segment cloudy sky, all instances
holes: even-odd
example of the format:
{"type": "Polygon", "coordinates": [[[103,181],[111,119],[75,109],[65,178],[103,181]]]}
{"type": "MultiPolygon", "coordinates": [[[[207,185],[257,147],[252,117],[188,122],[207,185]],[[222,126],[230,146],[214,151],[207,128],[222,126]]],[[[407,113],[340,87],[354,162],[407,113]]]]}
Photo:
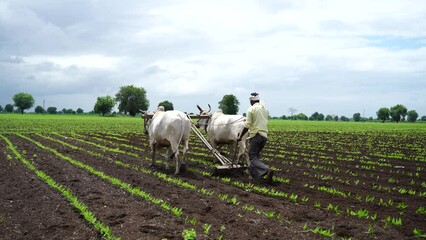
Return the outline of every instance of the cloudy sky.
{"type": "Polygon", "coordinates": [[[415,109],[420,116],[426,115],[426,1],[394,0],[320,0],[316,1],[290,0],[231,0],[195,1],[87,0],[0,0],[0,105],[13,104],[12,95],[21,92],[31,93],[38,105],[48,107],[82,109],[86,112],[91,112],[98,96],[115,96],[121,86],[132,85],[145,88],[150,105],[150,110],[154,110],[160,101],[168,100],[174,104],[175,109],[188,112],[197,112],[196,104],[206,107],[209,103],[215,110],[224,95],[233,93],[240,102],[240,115],[247,110],[249,93],[256,91],[266,103],[272,116],[289,115],[290,106],[309,116],[315,112],[351,117],[356,112],[375,117],[379,108],[403,104],[410,110],[415,109]]]}

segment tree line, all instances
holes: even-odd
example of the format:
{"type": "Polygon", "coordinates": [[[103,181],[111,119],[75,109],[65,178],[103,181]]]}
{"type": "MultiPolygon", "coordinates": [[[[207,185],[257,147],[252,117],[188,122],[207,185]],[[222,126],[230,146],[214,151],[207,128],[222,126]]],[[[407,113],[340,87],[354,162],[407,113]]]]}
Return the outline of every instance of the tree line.
{"type": "MultiPolygon", "coordinates": [[[[26,110],[33,107],[35,102],[34,99],[31,94],[25,93],[18,93],[13,96],[13,98],[14,104],[6,104],[4,108],[0,105],[0,113],[13,113],[11,112],[19,113],[23,114],[25,110],[26,110]]],[[[37,113],[41,113],[56,114],[60,113],[69,114],[80,114],[85,113],[83,109],[79,108],[76,110],[63,108],[63,109],[59,111],[56,107],[49,107],[45,110],[42,106],[36,106],[34,112],[37,113]]]]}
{"type": "MultiPolygon", "coordinates": [[[[118,103],[118,109],[120,113],[128,114],[134,117],[141,110],[146,111],[149,107],[149,101],[146,97],[146,90],[143,88],[138,88],[132,85],[121,87],[119,91],[115,96],[115,98],[111,96],[104,96],[98,97],[94,109],[94,113],[99,113],[103,115],[111,112],[114,106],[118,103]]],[[[218,102],[220,109],[226,114],[236,114],[239,109],[239,101],[233,94],[229,94],[224,96],[222,100],[218,102]]],[[[163,106],[167,112],[169,110],[174,110],[173,103],[167,100],[161,102],[156,106],[163,106]]]]}
{"type": "MultiPolygon", "coordinates": [[[[98,97],[93,109],[90,113],[94,113],[103,115],[111,113],[112,109],[118,104],[118,111],[123,114],[132,116],[136,116],[141,110],[146,111],[149,107],[149,101],[146,96],[146,90],[141,87],[136,87],[133,85],[121,86],[115,97],[107,95],[98,97]]],[[[372,121],[376,120],[371,117],[367,118],[362,117],[360,113],[354,113],[351,119],[345,116],[329,115],[325,115],[321,113],[315,112],[309,117],[303,113],[297,113],[297,109],[291,107],[287,110],[290,112],[290,116],[272,117],[274,118],[296,120],[333,121],[348,121],[352,120],[356,122],[365,121],[372,121]]],[[[398,122],[402,121],[415,122],[419,116],[415,110],[408,110],[404,105],[398,104],[389,108],[383,107],[376,111],[377,119],[383,122],[387,121],[398,122]]],[[[23,114],[25,110],[32,108],[35,102],[31,94],[25,93],[18,93],[13,96],[14,104],[7,104],[4,109],[0,104],[0,112],[19,112],[23,114]],[[15,111],[14,107],[18,108],[15,111]]],[[[240,101],[232,94],[228,94],[223,96],[222,100],[218,102],[219,108],[226,114],[238,114],[240,101]]],[[[80,114],[84,113],[83,109],[79,108],[75,111],[72,109],[63,109],[59,112],[56,107],[49,107],[45,109],[41,106],[35,106],[35,113],[42,113],[55,114],[59,113],[72,114],[80,114]]],[[[164,107],[166,111],[174,109],[172,102],[165,100],[156,105],[164,107]]],[[[419,119],[426,122],[426,116],[423,116],[419,119]]]]}
{"type": "MultiPolygon", "coordinates": [[[[321,113],[315,112],[309,117],[303,113],[295,114],[298,110],[293,107],[289,108],[290,116],[281,115],[280,119],[300,120],[335,121],[350,121],[352,120],[356,122],[365,121],[372,121],[379,120],[383,122],[387,121],[396,122],[404,121],[411,122],[416,122],[419,116],[416,110],[411,110],[407,111],[407,109],[403,104],[398,104],[390,108],[382,107],[376,112],[377,120],[372,117],[366,118],[361,116],[361,113],[354,113],[351,119],[345,116],[329,115],[325,116],[321,113]]],[[[426,121],[426,116],[422,116],[419,120],[426,121]]]]}
{"type": "MultiPolygon", "coordinates": [[[[118,104],[118,111],[123,114],[132,116],[136,116],[141,110],[146,111],[149,107],[149,101],[146,96],[146,91],[143,87],[138,88],[133,85],[122,86],[114,97],[109,95],[97,97],[97,99],[92,111],[89,112],[103,115],[111,113],[112,109],[118,104]]],[[[25,110],[34,107],[35,101],[31,94],[25,93],[17,93],[13,97],[14,104],[7,104],[4,109],[0,104],[0,112],[12,113],[13,112],[18,112],[23,114],[25,110]]],[[[219,106],[226,114],[236,114],[239,109],[239,102],[235,96],[231,94],[224,96],[222,100],[219,102],[219,106]]],[[[74,114],[80,114],[84,113],[83,109],[79,108],[75,111],[72,109],[63,109],[60,111],[55,107],[49,107],[45,109],[41,106],[36,106],[34,112],[38,113],[59,114],[57,113],[74,114]]],[[[162,106],[167,110],[174,110],[173,103],[165,99],[156,106],[162,106]]]]}

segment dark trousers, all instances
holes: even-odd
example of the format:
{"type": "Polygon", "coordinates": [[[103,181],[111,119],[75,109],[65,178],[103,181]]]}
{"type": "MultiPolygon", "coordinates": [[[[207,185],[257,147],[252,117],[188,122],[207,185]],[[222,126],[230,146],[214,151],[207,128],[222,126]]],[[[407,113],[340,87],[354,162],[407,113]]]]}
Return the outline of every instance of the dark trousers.
{"type": "Polygon", "coordinates": [[[269,167],[262,162],[261,162],[259,157],[262,150],[266,144],[267,140],[268,139],[264,137],[259,134],[257,134],[252,138],[250,138],[249,156],[250,162],[250,172],[252,176],[255,181],[260,181],[262,176],[263,176],[268,172],[269,168],[269,167]]]}

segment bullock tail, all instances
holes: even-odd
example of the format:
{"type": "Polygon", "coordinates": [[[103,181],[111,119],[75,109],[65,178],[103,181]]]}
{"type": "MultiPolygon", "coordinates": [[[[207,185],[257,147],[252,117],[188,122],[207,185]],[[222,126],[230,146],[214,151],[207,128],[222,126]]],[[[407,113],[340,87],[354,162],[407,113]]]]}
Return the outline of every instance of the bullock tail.
{"type": "Polygon", "coordinates": [[[170,159],[173,159],[176,153],[179,149],[180,144],[182,140],[184,133],[184,119],[179,113],[179,117],[181,118],[181,129],[179,139],[177,143],[178,143],[176,151],[171,154],[170,159]]]}
{"type": "Polygon", "coordinates": [[[180,145],[181,142],[184,134],[184,128],[185,128],[184,124],[185,118],[183,118],[180,114],[179,116],[181,119],[181,130],[179,139],[179,143],[178,141],[179,145],[180,145]]]}

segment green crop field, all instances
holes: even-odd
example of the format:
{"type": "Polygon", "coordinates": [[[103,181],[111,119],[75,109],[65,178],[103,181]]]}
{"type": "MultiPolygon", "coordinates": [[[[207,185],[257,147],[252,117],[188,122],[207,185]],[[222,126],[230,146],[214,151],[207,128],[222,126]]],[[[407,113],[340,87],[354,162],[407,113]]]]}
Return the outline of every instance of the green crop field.
{"type": "MultiPolygon", "coordinates": [[[[333,122],[270,120],[268,142],[260,158],[275,171],[273,185],[252,182],[246,173],[227,176],[215,176],[210,173],[211,168],[218,165],[211,153],[193,133],[190,140],[190,149],[186,157],[187,172],[177,176],[165,168],[165,161],[158,157],[155,167],[151,167],[151,157],[148,139],[143,130],[143,120],[139,117],[102,117],[94,115],[70,115],[0,114],[0,183],[3,190],[0,199],[0,230],[2,239],[39,238],[66,238],[72,236],[77,239],[195,239],[248,239],[253,236],[257,239],[404,239],[426,238],[426,123],[333,122]]],[[[223,151],[231,156],[232,146],[223,151]]]]}
{"type": "Polygon", "coordinates": [[[0,114],[0,132],[40,132],[51,131],[68,132],[72,131],[85,132],[96,131],[139,132],[143,132],[143,120],[139,117],[103,117],[96,115],[49,115],[27,114],[22,115],[20,114],[0,114]]]}
{"type": "MultiPolygon", "coordinates": [[[[81,132],[88,131],[98,131],[139,132],[143,132],[143,120],[139,117],[103,117],[96,115],[62,115],[16,114],[0,114],[0,132],[12,132],[16,131],[21,132],[52,131],[77,131],[81,132]]],[[[304,121],[298,120],[294,121],[286,120],[269,120],[269,127],[271,131],[301,131],[324,132],[409,132],[426,134],[426,123],[392,123],[388,122],[384,123],[374,122],[345,122],[323,121],[304,121]]]]}
{"type": "Polygon", "coordinates": [[[396,123],[388,122],[384,123],[378,122],[346,122],[324,121],[304,121],[298,120],[294,121],[290,120],[269,120],[269,126],[270,130],[274,131],[301,131],[324,132],[403,132],[426,133],[426,123],[396,123]]]}

